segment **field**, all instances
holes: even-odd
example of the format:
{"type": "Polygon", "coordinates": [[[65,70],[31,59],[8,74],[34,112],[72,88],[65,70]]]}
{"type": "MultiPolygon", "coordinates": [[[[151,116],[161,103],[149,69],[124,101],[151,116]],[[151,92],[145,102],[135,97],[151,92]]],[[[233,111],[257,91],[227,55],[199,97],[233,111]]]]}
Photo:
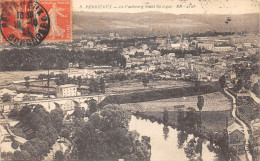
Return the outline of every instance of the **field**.
{"type": "Polygon", "coordinates": [[[108,92],[115,93],[131,91],[149,90],[163,88],[172,88],[187,87],[192,86],[192,83],[183,81],[171,80],[163,80],[151,81],[149,82],[147,87],[144,88],[143,83],[142,83],[137,80],[127,80],[129,81],[125,81],[117,83],[111,83],[107,84],[107,89],[106,89],[108,92]]]}
{"type": "MultiPolygon", "coordinates": [[[[37,78],[39,74],[43,73],[45,74],[49,73],[45,70],[43,71],[12,71],[4,72],[0,72],[0,85],[4,85],[9,84],[15,81],[24,81],[24,77],[28,76],[32,79],[33,78],[37,78]]],[[[50,72],[58,73],[62,71],[59,70],[50,70],[50,72]]]]}
{"type": "MultiPolygon", "coordinates": [[[[147,111],[160,111],[162,112],[165,108],[169,111],[175,111],[177,110],[173,107],[175,106],[184,105],[184,108],[181,110],[185,110],[189,107],[193,107],[193,108],[198,111],[197,104],[197,96],[189,96],[185,97],[173,98],[168,99],[164,99],[152,101],[145,102],[133,103],[121,104],[122,107],[129,110],[134,111],[144,112],[147,111]]],[[[223,111],[230,110],[231,108],[231,103],[229,99],[224,96],[221,92],[216,92],[214,93],[204,94],[204,106],[202,110],[203,111],[223,111]]]]}
{"type": "Polygon", "coordinates": [[[260,111],[259,106],[250,98],[246,98],[248,99],[238,99],[237,102],[238,111],[249,121],[251,121],[260,117],[259,112],[260,114],[260,111]]]}
{"type": "MultiPolygon", "coordinates": [[[[15,81],[24,81],[24,77],[29,76],[30,76],[31,80],[33,78],[37,78],[39,74],[48,74],[48,72],[47,70],[41,70],[37,71],[14,71],[0,72],[0,85],[4,85],[9,84],[15,81]]],[[[86,72],[86,71],[90,71],[94,69],[67,69],[65,70],[51,70],[49,71],[50,73],[53,72],[54,74],[65,73],[69,73],[82,74],[86,72]]]]}
{"type": "MultiPolygon", "coordinates": [[[[169,99],[165,99],[153,101],[133,103],[121,104],[120,106],[127,110],[129,110],[134,113],[138,111],[142,115],[150,119],[153,119],[160,122],[162,121],[163,113],[164,109],[167,109],[169,116],[169,125],[176,125],[177,121],[177,117],[178,111],[174,106],[184,105],[182,110],[186,111],[188,107],[193,107],[198,113],[197,102],[197,96],[189,96],[187,97],[173,98],[169,99]]],[[[231,107],[231,103],[229,99],[224,96],[221,92],[214,92],[216,93],[203,94],[205,102],[202,112],[202,123],[205,130],[217,131],[221,131],[226,128],[226,118],[228,121],[232,121],[230,113],[231,107]]]]}

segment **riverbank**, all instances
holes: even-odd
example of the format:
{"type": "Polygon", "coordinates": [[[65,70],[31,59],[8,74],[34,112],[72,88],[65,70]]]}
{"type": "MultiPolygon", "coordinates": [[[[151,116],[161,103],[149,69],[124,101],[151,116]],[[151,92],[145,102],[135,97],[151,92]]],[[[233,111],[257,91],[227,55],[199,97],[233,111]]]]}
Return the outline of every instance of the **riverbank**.
{"type": "Polygon", "coordinates": [[[120,94],[110,95],[106,97],[103,101],[99,103],[99,106],[102,107],[108,104],[122,104],[131,103],[144,102],[158,100],[172,98],[176,98],[183,97],[200,95],[204,94],[217,92],[220,90],[218,82],[214,82],[214,83],[200,85],[198,86],[183,87],[177,88],[172,88],[156,89],[139,92],[135,92],[124,94],[120,94]]]}
{"type": "MultiPolygon", "coordinates": [[[[150,122],[154,124],[158,124],[161,125],[163,133],[161,136],[164,136],[166,140],[168,136],[170,136],[167,129],[173,129],[177,132],[174,136],[178,137],[177,147],[180,148],[187,145],[186,143],[191,141],[186,139],[190,136],[201,139],[209,143],[202,149],[207,148],[211,152],[216,153],[214,158],[219,158],[216,160],[229,160],[232,154],[228,150],[227,144],[226,143],[228,138],[227,133],[226,126],[226,122],[232,122],[235,120],[230,119],[230,111],[203,111],[201,119],[202,121],[202,125],[199,124],[200,116],[199,112],[193,111],[183,111],[179,113],[175,111],[168,112],[169,119],[167,124],[163,124],[162,117],[163,119],[163,113],[156,112],[150,111],[152,112],[137,112],[133,114],[136,118],[145,122],[150,122]],[[183,117],[179,116],[184,113],[183,117]]],[[[149,125],[148,129],[153,131],[149,125]]],[[[173,146],[177,144],[171,144],[173,146]]],[[[210,160],[214,160],[212,157],[210,160]]],[[[145,126],[141,126],[144,128],[145,128],[145,126]]]]}
{"type": "MultiPolygon", "coordinates": [[[[148,119],[152,121],[156,121],[160,123],[162,122],[164,108],[168,111],[169,119],[168,124],[174,127],[177,123],[177,119],[178,111],[180,110],[184,111],[188,111],[192,108],[199,115],[199,110],[197,107],[197,95],[191,96],[175,98],[157,100],[144,102],[130,103],[121,104],[121,107],[132,112],[134,114],[136,114],[145,119],[148,119]]],[[[205,130],[209,130],[214,132],[221,131],[226,129],[226,120],[232,122],[233,120],[230,112],[232,104],[230,100],[221,92],[215,92],[213,93],[203,94],[204,100],[204,105],[202,111],[202,126],[205,130]]]]}
{"type": "MultiPolygon", "coordinates": [[[[204,132],[221,132],[226,129],[226,120],[230,121],[229,122],[233,121],[233,120],[230,115],[230,111],[229,110],[227,111],[202,111],[201,116],[202,114],[202,128],[204,132]]],[[[141,118],[144,119],[150,120],[151,122],[155,122],[162,123],[163,117],[163,112],[157,111],[147,111],[145,112],[138,112],[132,113],[133,115],[141,118]]],[[[169,111],[168,113],[169,119],[167,125],[172,127],[175,128],[177,127],[178,123],[177,119],[178,117],[178,112],[176,111],[169,111]]],[[[195,113],[199,115],[199,112],[197,112],[195,113]]]]}
{"type": "MultiPolygon", "coordinates": [[[[190,156],[188,151],[185,150],[185,148],[189,147],[189,142],[196,140],[195,146],[199,147],[199,143],[201,143],[201,149],[202,153],[201,158],[204,160],[212,160],[216,159],[216,155],[214,151],[210,151],[208,147],[209,143],[209,141],[199,137],[197,137],[191,134],[186,137],[179,137],[183,134],[181,132],[174,128],[169,127],[165,128],[165,126],[156,122],[152,122],[148,120],[144,120],[134,116],[132,116],[129,125],[129,130],[134,130],[138,132],[141,136],[146,136],[150,137],[151,151],[151,156],[150,160],[153,161],[164,160],[179,161],[179,160],[183,161],[187,161],[191,160],[186,156],[190,156]],[[204,142],[198,142],[200,141],[198,140],[202,141],[204,142]]],[[[200,155],[199,151],[193,151],[194,157],[194,158],[198,158],[200,155]]]]}

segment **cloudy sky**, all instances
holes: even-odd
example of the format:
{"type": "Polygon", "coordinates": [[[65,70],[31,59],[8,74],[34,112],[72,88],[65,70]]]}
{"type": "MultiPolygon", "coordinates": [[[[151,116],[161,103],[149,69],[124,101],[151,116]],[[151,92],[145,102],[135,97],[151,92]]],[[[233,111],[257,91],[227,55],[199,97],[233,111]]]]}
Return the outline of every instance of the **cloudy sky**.
{"type": "Polygon", "coordinates": [[[159,0],[161,1],[155,0],[73,0],[73,10],[76,11],[100,12],[125,12],[134,13],[139,12],[158,11],[167,13],[182,14],[234,14],[255,13],[259,13],[259,8],[260,0],[159,0]],[[145,7],[149,5],[151,7],[145,7]]]}

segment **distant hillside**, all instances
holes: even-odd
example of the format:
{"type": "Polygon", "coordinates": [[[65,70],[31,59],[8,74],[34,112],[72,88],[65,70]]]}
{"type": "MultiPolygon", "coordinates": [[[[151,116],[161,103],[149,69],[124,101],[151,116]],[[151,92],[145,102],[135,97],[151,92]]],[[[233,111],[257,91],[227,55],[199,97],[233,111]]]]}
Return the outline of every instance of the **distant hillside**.
{"type": "Polygon", "coordinates": [[[83,12],[73,12],[73,33],[76,35],[96,33],[102,33],[117,32],[122,34],[133,35],[133,34],[140,35],[165,35],[168,31],[172,34],[176,33],[194,31],[199,32],[203,32],[208,30],[227,31],[243,31],[247,30],[254,31],[259,31],[259,14],[230,15],[190,15],[192,14],[179,15],[157,12],[133,13],[105,13],[83,12]],[[231,20],[227,25],[225,22],[229,16],[231,20]]]}

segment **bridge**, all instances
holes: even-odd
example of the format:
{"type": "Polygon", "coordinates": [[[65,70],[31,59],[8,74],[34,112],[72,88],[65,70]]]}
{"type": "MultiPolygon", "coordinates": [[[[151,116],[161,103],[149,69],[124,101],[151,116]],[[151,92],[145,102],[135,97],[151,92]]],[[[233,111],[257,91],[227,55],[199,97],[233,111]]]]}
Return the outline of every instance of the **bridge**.
{"type": "Polygon", "coordinates": [[[84,107],[86,110],[88,107],[88,102],[91,100],[96,100],[97,102],[98,103],[105,99],[108,96],[104,94],[99,94],[101,95],[86,95],[69,97],[51,98],[40,99],[34,100],[23,101],[15,102],[13,106],[19,108],[21,108],[26,105],[34,105],[39,104],[44,106],[46,110],[50,112],[52,110],[56,108],[60,108],[64,111],[68,111],[76,109],[74,108],[77,107],[84,107]]]}

